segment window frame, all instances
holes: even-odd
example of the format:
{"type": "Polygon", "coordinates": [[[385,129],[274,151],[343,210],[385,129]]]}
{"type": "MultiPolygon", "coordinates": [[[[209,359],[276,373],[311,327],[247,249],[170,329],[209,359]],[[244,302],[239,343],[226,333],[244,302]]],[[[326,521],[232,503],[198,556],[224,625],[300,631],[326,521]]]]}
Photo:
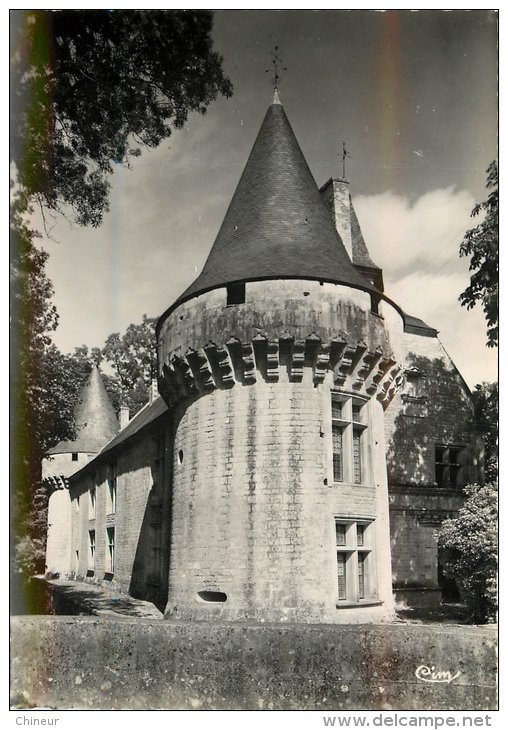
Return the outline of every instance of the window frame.
{"type": "Polygon", "coordinates": [[[116,538],[114,525],[107,525],[105,531],[106,562],[106,566],[105,573],[114,574],[115,570],[115,538],[116,538]]]}
{"type": "Polygon", "coordinates": [[[337,608],[360,606],[378,602],[376,565],[374,554],[375,535],[374,530],[374,520],[363,518],[347,518],[340,516],[334,516],[335,600],[337,608]],[[339,536],[344,535],[344,542],[338,543],[339,527],[343,529],[339,536]],[[343,565],[343,581],[340,580],[340,569],[343,565]],[[361,527],[361,543],[358,539],[359,527],[361,527]]]}
{"type": "Polygon", "coordinates": [[[460,490],[466,482],[464,477],[465,469],[467,465],[464,458],[467,454],[466,447],[460,444],[445,444],[435,443],[434,448],[434,481],[438,489],[447,489],[460,490]],[[451,451],[456,453],[455,460],[451,462],[451,451]],[[452,481],[452,466],[455,471],[455,475],[452,481]],[[442,452],[438,461],[438,450],[442,452]],[[438,467],[441,475],[438,479],[438,467]],[[461,456],[463,460],[461,463],[461,456]]]}
{"type": "Polygon", "coordinates": [[[95,485],[89,489],[88,493],[89,497],[89,519],[92,520],[96,518],[97,496],[97,489],[95,485]]]}
{"type": "Polygon", "coordinates": [[[96,541],[96,533],[95,529],[88,529],[88,571],[92,571],[95,572],[96,550],[97,546],[96,541]]]}
{"type": "Polygon", "coordinates": [[[108,498],[108,508],[107,515],[115,515],[117,510],[117,503],[118,485],[116,473],[107,479],[108,490],[107,492],[108,498]]]}
{"type": "Polygon", "coordinates": [[[235,306],[246,303],[246,285],[245,281],[237,281],[226,284],[226,307],[230,307],[235,306]]]}
{"type": "Polygon", "coordinates": [[[370,463],[368,459],[368,440],[369,417],[368,407],[369,399],[350,392],[331,390],[328,406],[330,417],[330,448],[329,471],[331,484],[342,485],[364,486],[370,484],[370,463]],[[342,478],[337,478],[336,459],[337,454],[335,436],[339,429],[342,439],[342,478]],[[340,417],[334,408],[335,404],[341,404],[340,417]],[[358,451],[356,451],[355,439],[358,435],[358,451]],[[357,476],[356,464],[359,464],[359,476],[357,476]],[[356,457],[357,452],[359,456],[358,461],[356,457]]]}

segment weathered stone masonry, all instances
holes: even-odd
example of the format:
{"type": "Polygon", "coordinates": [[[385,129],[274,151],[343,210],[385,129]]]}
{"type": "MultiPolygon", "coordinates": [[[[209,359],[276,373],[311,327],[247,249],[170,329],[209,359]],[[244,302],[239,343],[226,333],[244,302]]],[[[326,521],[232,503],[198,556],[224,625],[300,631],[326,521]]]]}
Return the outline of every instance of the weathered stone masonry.
{"type": "Polygon", "coordinates": [[[276,93],[202,273],[159,319],[157,331],[159,397],[142,409],[118,434],[95,373],[91,375],[100,408],[81,407],[83,434],[99,433],[94,443],[60,444],[46,473],[60,489],[49,508],[48,571],[109,585],[156,603],[172,621],[191,619],[352,623],[391,619],[394,605],[393,587],[400,601],[439,602],[441,591],[436,535],[441,519],[459,509],[463,484],[482,478],[482,436],[474,422],[470,393],[431,327],[404,312],[383,293],[383,272],[371,259],[354,210],[347,180],[333,178],[318,191],[276,93]]]}
{"type": "Polygon", "coordinates": [[[374,563],[374,553],[389,553],[385,458],[378,463],[374,441],[383,438],[383,408],[393,395],[399,371],[382,320],[370,312],[370,295],[348,288],[320,282],[296,281],[247,282],[245,303],[227,307],[227,289],[216,289],[179,306],[160,327],[160,389],[176,408],[171,556],[168,614],[174,617],[218,616],[313,621],[365,620],[389,614],[392,601],[390,569],[374,563]],[[371,599],[352,608],[338,606],[336,591],[335,517],[372,521],[371,570],[374,574],[371,599]],[[351,394],[365,404],[368,425],[363,445],[366,472],[361,486],[335,485],[331,468],[331,393],[351,394]],[[197,600],[202,594],[226,597],[224,601],[197,600]],[[207,338],[223,334],[218,343],[207,338]],[[180,343],[190,344],[185,351],[180,343]]]}

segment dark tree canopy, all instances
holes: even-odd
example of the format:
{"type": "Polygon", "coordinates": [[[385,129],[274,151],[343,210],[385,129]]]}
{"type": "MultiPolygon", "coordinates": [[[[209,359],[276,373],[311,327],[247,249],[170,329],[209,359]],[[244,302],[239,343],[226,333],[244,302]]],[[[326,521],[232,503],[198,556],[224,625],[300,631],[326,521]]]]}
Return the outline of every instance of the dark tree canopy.
{"type": "Polygon", "coordinates": [[[475,206],[471,215],[475,217],[484,211],[485,219],[474,228],[467,231],[460,247],[460,256],[471,256],[470,265],[471,276],[469,285],[459,297],[460,303],[470,309],[480,302],[484,311],[487,323],[487,346],[492,347],[497,346],[498,338],[498,170],[497,161],[493,161],[487,171],[487,188],[490,192],[487,200],[475,206]]]}
{"type": "Polygon", "coordinates": [[[466,499],[454,518],[444,520],[439,531],[439,547],[446,552],[447,561],[444,567],[445,575],[456,580],[470,612],[470,619],[476,623],[485,623],[489,621],[495,621],[497,608],[497,570],[498,566],[497,547],[498,508],[497,503],[497,482],[480,486],[475,484],[464,488],[466,499]]]}
{"type": "Polygon", "coordinates": [[[485,448],[484,452],[485,478],[487,482],[495,481],[498,477],[498,433],[499,429],[498,412],[498,384],[485,382],[477,384],[472,392],[473,401],[475,409],[475,419],[485,428],[484,439],[485,448]]]}
{"type": "MultiPolygon", "coordinates": [[[[155,147],[185,124],[189,112],[205,113],[208,104],[220,95],[231,96],[233,86],[222,70],[222,59],[211,47],[212,12],[208,11],[68,10],[12,10],[11,15],[11,159],[14,171],[11,222],[11,414],[13,533],[18,545],[24,546],[24,566],[33,565],[33,544],[40,560],[45,522],[40,520],[40,461],[51,445],[74,438],[73,406],[91,360],[103,357],[98,349],[77,348],[75,355],[63,355],[52,345],[51,336],[59,320],[51,299],[54,291],[44,269],[48,255],[35,245],[39,234],[26,225],[34,204],[44,211],[61,212],[79,225],[99,226],[108,207],[110,177],[116,164],[129,165],[129,161],[141,154],[141,146],[155,147]]],[[[130,397],[131,410],[143,405],[149,392],[144,371],[133,384],[134,396],[125,396],[134,375],[118,355],[123,371],[103,379],[115,405],[130,397]]]]}
{"type": "Polygon", "coordinates": [[[127,327],[125,334],[115,333],[109,335],[101,352],[102,357],[112,368],[115,374],[116,384],[120,391],[123,404],[128,405],[132,416],[148,401],[150,384],[152,380],[157,377],[157,357],[155,333],[156,319],[143,315],[142,322],[138,324],[132,324],[127,327]]]}
{"type": "Polygon", "coordinates": [[[53,212],[69,207],[77,224],[98,226],[108,208],[109,180],[114,163],[128,164],[129,159],[140,154],[140,146],[156,147],[176,129],[183,128],[190,111],[205,113],[207,105],[219,95],[230,96],[233,88],[221,68],[222,58],[211,49],[212,12],[205,10],[188,11],[138,10],[41,11],[30,10],[11,13],[13,28],[11,81],[12,101],[11,143],[19,182],[29,197],[53,212]]]}

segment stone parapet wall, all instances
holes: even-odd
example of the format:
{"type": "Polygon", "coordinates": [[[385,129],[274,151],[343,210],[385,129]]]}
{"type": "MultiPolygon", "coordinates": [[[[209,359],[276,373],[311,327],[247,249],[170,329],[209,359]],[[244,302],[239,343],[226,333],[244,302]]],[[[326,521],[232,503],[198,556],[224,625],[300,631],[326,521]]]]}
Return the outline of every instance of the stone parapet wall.
{"type": "Polygon", "coordinates": [[[13,705],[66,709],[182,709],[323,710],[331,713],[344,710],[496,710],[496,633],[494,628],[416,625],[359,626],[244,625],[218,623],[178,623],[157,620],[99,619],[92,617],[37,617],[17,617],[12,620],[11,683],[13,705]],[[432,682],[424,667],[443,674],[440,682],[432,682]]]}
{"type": "MultiPolygon", "coordinates": [[[[168,404],[173,405],[183,398],[236,383],[251,384],[260,379],[277,382],[285,370],[293,382],[301,381],[304,367],[310,368],[315,385],[323,382],[326,372],[332,370],[336,387],[348,388],[369,396],[376,394],[386,407],[392,398],[400,381],[400,367],[397,363],[391,340],[400,341],[402,321],[397,313],[399,334],[393,338],[384,327],[383,318],[370,311],[370,295],[348,287],[311,281],[285,280],[246,283],[245,303],[227,306],[227,289],[217,289],[182,303],[160,325],[158,337],[159,389],[168,404]]],[[[392,328],[397,329],[393,317],[392,328]]]]}

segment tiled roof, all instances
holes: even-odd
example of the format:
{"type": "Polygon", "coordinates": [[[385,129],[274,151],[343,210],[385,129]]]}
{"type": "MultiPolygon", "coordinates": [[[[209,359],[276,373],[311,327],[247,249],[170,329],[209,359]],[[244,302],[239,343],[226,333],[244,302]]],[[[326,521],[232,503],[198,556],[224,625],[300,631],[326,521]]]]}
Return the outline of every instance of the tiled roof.
{"type": "Polygon", "coordinates": [[[403,312],[404,326],[404,332],[411,334],[415,334],[430,337],[437,337],[439,331],[428,325],[422,320],[403,312]]]}
{"type": "Polygon", "coordinates": [[[144,406],[114,438],[102,449],[101,454],[108,452],[124,442],[132,436],[137,433],[149,424],[168,411],[168,407],[160,395],[154,401],[144,406]]]}
{"type": "Polygon", "coordinates": [[[63,441],[49,451],[50,454],[74,452],[99,452],[107,442],[111,440],[119,430],[119,423],[105,388],[97,366],[93,365],[92,369],[83,387],[78,401],[74,410],[74,416],[78,433],[75,441],[63,441]]]}
{"type": "Polygon", "coordinates": [[[350,195],[350,219],[353,263],[357,265],[366,267],[379,268],[371,259],[365,242],[355,210],[350,195]]]}
{"type": "Polygon", "coordinates": [[[76,478],[80,478],[89,468],[93,468],[99,463],[104,460],[105,456],[131,438],[168,411],[168,407],[160,395],[152,402],[143,407],[116,436],[105,445],[97,456],[85,465],[78,471],[69,478],[71,482],[76,478]]]}
{"type": "Polygon", "coordinates": [[[353,267],[323,201],[281,104],[275,98],[268,110],[215,242],[201,273],[191,286],[184,292],[174,305],[199,293],[234,281],[273,278],[309,278],[345,284],[364,289],[373,289],[372,285],[353,267]]]}

